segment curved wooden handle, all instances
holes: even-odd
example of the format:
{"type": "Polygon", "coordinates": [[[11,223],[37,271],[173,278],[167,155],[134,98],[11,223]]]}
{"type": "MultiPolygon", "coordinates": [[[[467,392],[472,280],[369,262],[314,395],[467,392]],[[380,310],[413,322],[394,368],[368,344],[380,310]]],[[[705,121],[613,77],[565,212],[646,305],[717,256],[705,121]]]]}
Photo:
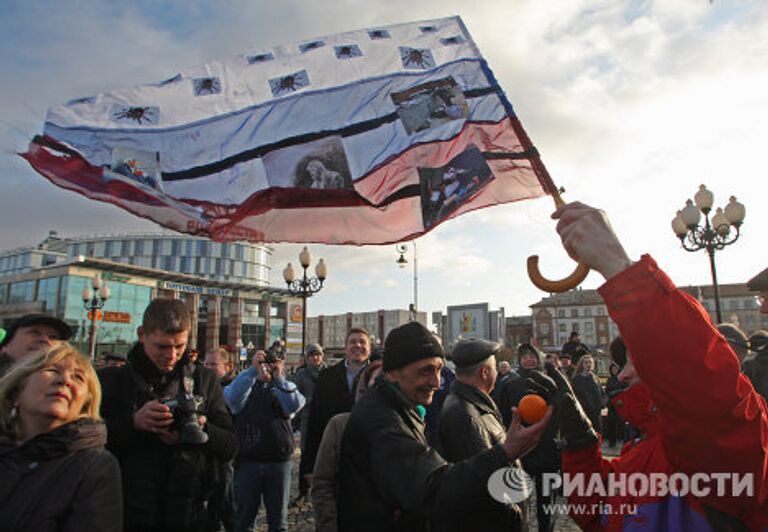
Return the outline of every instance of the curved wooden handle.
{"type": "Polygon", "coordinates": [[[547,279],[540,273],[538,263],[539,257],[536,255],[527,257],[527,269],[530,280],[535,286],[544,291],[552,293],[558,293],[567,291],[579,285],[587,276],[590,270],[585,264],[579,263],[574,271],[568,276],[560,280],[551,280],[547,279]]]}

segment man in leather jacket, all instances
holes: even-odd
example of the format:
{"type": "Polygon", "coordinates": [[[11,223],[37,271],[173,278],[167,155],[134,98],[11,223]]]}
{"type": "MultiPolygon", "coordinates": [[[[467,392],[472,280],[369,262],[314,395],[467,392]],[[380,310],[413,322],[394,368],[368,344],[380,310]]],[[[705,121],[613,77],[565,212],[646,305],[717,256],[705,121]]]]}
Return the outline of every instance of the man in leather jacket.
{"type": "MultiPolygon", "coordinates": [[[[505,441],[506,434],[501,415],[490,395],[497,377],[496,354],[501,347],[499,343],[483,340],[459,341],[454,348],[451,357],[456,367],[456,378],[440,413],[439,436],[441,455],[450,462],[460,462],[505,441]]],[[[523,528],[521,506],[512,503],[507,505],[492,499],[489,493],[484,504],[474,512],[469,512],[457,519],[441,524],[445,532],[469,530],[498,531],[518,531],[523,528]]]]}

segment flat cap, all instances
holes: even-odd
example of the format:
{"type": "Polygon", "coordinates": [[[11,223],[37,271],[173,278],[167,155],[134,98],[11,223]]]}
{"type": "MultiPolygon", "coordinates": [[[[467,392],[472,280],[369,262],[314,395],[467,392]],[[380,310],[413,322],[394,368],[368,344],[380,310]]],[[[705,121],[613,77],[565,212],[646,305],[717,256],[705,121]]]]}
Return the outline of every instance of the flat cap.
{"type": "Polygon", "coordinates": [[[57,331],[60,340],[67,340],[72,336],[73,332],[71,328],[62,320],[46,314],[29,314],[14,320],[6,330],[6,334],[1,343],[0,346],[7,344],[11,341],[19,328],[40,324],[48,326],[57,331]]]}
{"type": "Polygon", "coordinates": [[[468,367],[481,362],[487,359],[498,352],[501,347],[500,343],[484,340],[462,340],[455,345],[452,353],[451,358],[457,368],[461,368],[468,367]]]}

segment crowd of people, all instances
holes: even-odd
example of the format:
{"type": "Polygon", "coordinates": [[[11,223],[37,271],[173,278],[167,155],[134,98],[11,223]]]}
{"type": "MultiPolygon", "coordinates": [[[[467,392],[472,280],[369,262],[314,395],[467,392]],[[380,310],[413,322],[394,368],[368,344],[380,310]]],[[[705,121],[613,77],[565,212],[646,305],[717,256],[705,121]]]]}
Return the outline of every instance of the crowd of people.
{"type": "MultiPolygon", "coordinates": [[[[370,334],[362,328],[349,329],[342,361],[326,366],[322,345],[308,344],[303,365],[290,379],[285,376],[285,351],[280,341],[256,353],[240,372],[235,354],[222,345],[200,355],[187,344],[192,323],[187,307],[177,299],[154,299],[145,310],[136,342],[127,355],[105,352],[97,368],[67,342],[73,332],[65,322],[43,314],[27,315],[11,323],[0,346],[0,528],[11,530],[168,531],[252,531],[263,505],[269,531],[287,530],[288,505],[313,507],[317,531],[526,530],[525,499],[500,498],[488,481],[501,470],[508,478],[529,475],[535,487],[537,530],[553,530],[554,490],[547,490],[547,480],[559,474],[604,479],[616,474],[748,475],[752,489],[746,494],[714,492],[695,496],[671,491],[654,495],[593,491],[568,493],[568,502],[584,505],[571,516],[585,530],[768,530],[768,333],[761,331],[748,337],[734,326],[714,327],[700,303],[676,287],[649,255],[631,262],[602,211],[574,202],[554,213],[565,250],[607,279],[599,291],[621,334],[610,344],[611,372],[604,386],[595,374],[594,352],[574,332],[559,354],[545,353],[529,342],[517,346],[512,360],[502,360],[502,345],[484,340],[461,340],[448,353],[436,335],[415,320],[390,331],[382,352],[372,353],[370,334]],[[547,400],[542,419],[523,422],[518,408],[529,393],[547,400]],[[291,472],[297,431],[300,435],[299,488],[291,502],[291,472]],[[612,448],[624,441],[619,456],[603,456],[603,437],[612,448]]],[[[756,287],[766,296],[768,285],[756,287]]]]}

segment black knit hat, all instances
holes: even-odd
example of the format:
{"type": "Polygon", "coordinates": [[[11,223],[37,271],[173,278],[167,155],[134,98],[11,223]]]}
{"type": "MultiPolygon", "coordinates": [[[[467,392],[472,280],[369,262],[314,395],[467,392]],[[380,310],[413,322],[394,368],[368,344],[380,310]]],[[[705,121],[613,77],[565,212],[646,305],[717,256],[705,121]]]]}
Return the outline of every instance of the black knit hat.
{"type": "Polygon", "coordinates": [[[383,361],[383,371],[389,371],[401,368],[411,363],[425,358],[438,357],[444,358],[444,350],[437,337],[419,322],[412,321],[394,329],[389,333],[385,341],[385,345],[383,361]]]}
{"type": "Polygon", "coordinates": [[[610,356],[613,362],[621,369],[623,368],[627,361],[627,351],[625,342],[621,336],[617,336],[609,345],[609,350],[610,356]]]}

